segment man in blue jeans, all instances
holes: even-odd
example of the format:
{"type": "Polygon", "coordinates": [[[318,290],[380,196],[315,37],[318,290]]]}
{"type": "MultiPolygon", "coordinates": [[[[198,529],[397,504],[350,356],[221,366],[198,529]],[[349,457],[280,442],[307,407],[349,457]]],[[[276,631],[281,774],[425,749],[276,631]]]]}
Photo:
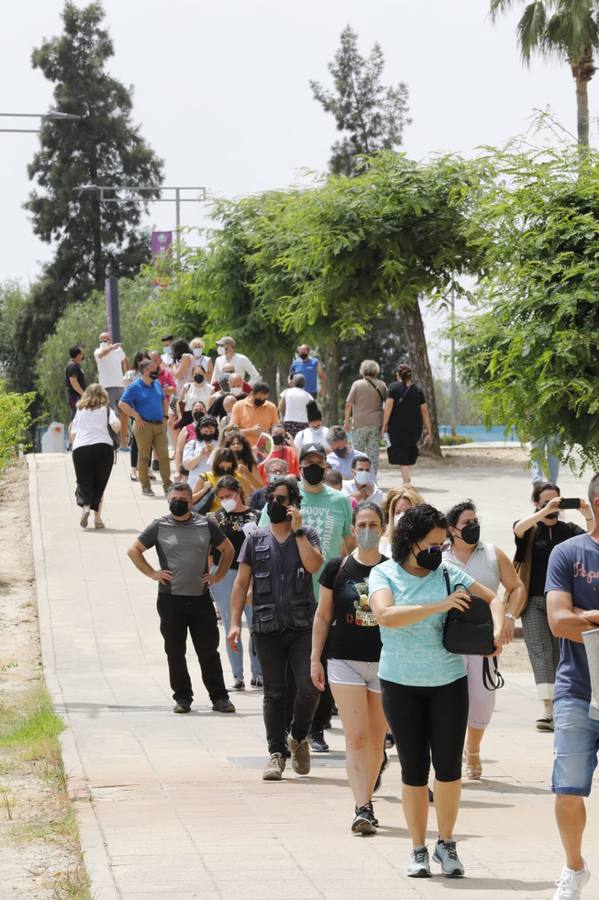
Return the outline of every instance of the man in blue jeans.
{"type": "Polygon", "coordinates": [[[582,636],[584,632],[599,626],[599,474],[595,474],[589,485],[589,500],[594,516],[594,528],[590,533],[574,537],[556,546],[550,556],[546,584],[548,618],[552,633],[560,639],[560,660],[557,671],[554,693],[554,759],[552,790],[556,794],[555,815],[566,857],[554,900],[576,900],[589,880],[590,873],[581,854],[586,815],[584,798],[590,795],[593,772],[597,765],[599,745],[599,721],[590,716],[591,687],[588,664],[582,636]]]}

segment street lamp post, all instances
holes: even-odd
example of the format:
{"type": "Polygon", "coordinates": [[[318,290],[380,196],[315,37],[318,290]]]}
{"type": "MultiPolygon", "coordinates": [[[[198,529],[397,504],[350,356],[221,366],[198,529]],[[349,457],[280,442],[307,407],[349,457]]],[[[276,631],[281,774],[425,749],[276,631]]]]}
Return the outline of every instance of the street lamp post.
{"type": "MultiPolygon", "coordinates": [[[[24,113],[0,113],[0,117],[7,118],[36,118],[42,121],[46,120],[61,121],[77,121],[82,120],[83,116],[66,113],[56,110],[51,110],[47,113],[40,114],[24,113]]],[[[39,133],[41,129],[11,128],[0,128],[0,132],[5,133],[39,133]]]]}
{"type": "Polygon", "coordinates": [[[455,348],[455,290],[453,282],[452,283],[450,298],[451,322],[450,354],[451,362],[451,383],[450,387],[451,399],[451,418],[450,425],[451,435],[455,436],[457,432],[458,413],[457,408],[457,390],[456,371],[455,348]]]}

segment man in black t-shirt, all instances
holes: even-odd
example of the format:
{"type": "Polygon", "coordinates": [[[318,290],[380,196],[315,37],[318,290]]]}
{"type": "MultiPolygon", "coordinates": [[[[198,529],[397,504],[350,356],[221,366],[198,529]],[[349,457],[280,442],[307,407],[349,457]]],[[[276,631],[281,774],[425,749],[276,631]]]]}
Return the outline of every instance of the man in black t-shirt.
{"type": "Polygon", "coordinates": [[[76,412],[76,404],[84,393],[86,386],[86,380],[81,365],[84,359],[84,352],[82,348],[78,346],[72,346],[69,351],[69,355],[70,359],[65,372],[65,381],[67,400],[70,410],[70,422],[73,419],[76,412]]]}

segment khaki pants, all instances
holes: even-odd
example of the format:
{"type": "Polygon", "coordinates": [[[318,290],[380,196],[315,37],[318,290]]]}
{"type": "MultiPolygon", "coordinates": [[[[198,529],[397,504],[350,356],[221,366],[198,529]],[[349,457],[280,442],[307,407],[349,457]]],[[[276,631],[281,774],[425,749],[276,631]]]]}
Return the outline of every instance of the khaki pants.
{"type": "Polygon", "coordinates": [[[142,430],[136,424],[132,427],[138,448],[138,474],[142,489],[150,488],[149,468],[153,448],[159,462],[160,474],[165,492],[171,485],[170,463],[168,455],[168,447],[166,427],[165,423],[155,424],[146,422],[142,430]]]}

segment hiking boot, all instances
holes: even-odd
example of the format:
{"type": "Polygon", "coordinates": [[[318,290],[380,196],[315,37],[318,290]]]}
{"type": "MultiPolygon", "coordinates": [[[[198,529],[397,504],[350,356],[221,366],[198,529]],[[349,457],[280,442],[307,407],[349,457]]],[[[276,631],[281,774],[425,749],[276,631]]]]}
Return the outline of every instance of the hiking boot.
{"type": "Polygon", "coordinates": [[[422,847],[413,849],[410,856],[410,859],[406,873],[408,877],[419,878],[427,878],[431,877],[428,847],[424,846],[422,847]]]}
{"type": "Polygon", "coordinates": [[[155,496],[154,492],[151,486],[147,486],[142,488],[142,494],[148,496],[155,496]]]}
{"type": "Polygon", "coordinates": [[[367,804],[359,808],[356,807],[353,821],[351,827],[351,831],[355,834],[369,835],[377,833],[377,829],[371,804],[367,804]]]}
{"type": "Polygon", "coordinates": [[[309,736],[309,740],[310,746],[313,752],[322,753],[329,751],[329,746],[324,737],[323,731],[312,731],[309,736]]]}
{"type": "Polygon", "coordinates": [[[552,900],[579,900],[582,895],[582,888],[590,881],[591,874],[585,862],[584,867],[581,871],[576,871],[564,866],[561,873],[560,880],[556,882],[557,890],[552,900]]]}
{"type": "Polygon", "coordinates": [[[386,751],[384,751],[383,760],[375,784],[373,788],[373,793],[375,793],[380,789],[382,781],[382,776],[389,764],[389,759],[386,751]]]}
{"type": "Polygon", "coordinates": [[[464,877],[464,868],[457,854],[455,841],[444,841],[438,840],[433,855],[433,860],[441,864],[442,870],[442,874],[447,877],[464,877]]]}
{"type": "Polygon", "coordinates": [[[307,775],[310,771],[310,746],[307,737],[300,741],[295,740],[290,733],[287,739],[288,748],[291,754],[291,762],[293,770],[300,775],[307,775]]]}
{"type": "Polygon", "coordinates": [[[179,714],[185,714],[190,712],[191,708],[191,704],[179,700],[173,709],[173,712],[179,714]]]}
{"type": "Polygon", "coordinates": [[[267,781],[276,781],[281,780],[283,772],[286,766],[286,762],[282,754],[276,752],[271,754],[263,770],[262,776],[262,780],[267,781]]]}
{"type": "Polygon", "coordinates": [[[222,698],[215,701],[212,705],[212,710],[216,712],[223,713],[235,713],[236,709],[232,702],[227,698],[222,698]]]}

